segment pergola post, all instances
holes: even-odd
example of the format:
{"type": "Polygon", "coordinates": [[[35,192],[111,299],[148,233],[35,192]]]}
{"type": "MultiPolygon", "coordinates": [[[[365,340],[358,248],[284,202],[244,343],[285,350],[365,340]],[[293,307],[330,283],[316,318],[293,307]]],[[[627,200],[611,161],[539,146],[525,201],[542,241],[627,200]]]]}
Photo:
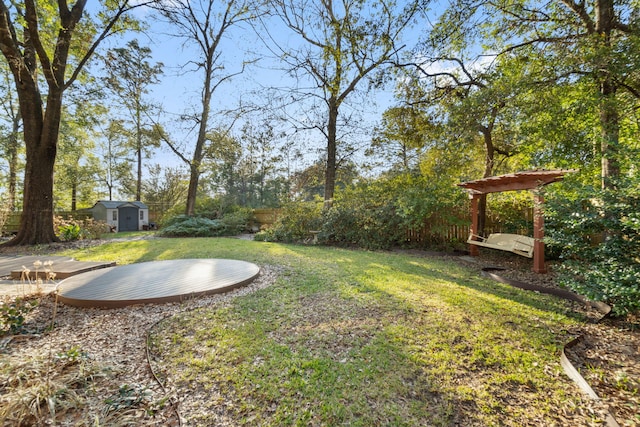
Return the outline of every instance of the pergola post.
{"type": "Polygon", "coordinates": [[[537,190],[532,191],[534,199],[533,224],[534,243],[533,262],[532,270],[536,273],[545,273],[547,272],[545,264],[544,243],[543,241],[544,237],[544,224],[543,207],[544,199],[541,188],[535,189],[537,190]]]}
{"type": "MultiPolygon", "coordinates": [[[[472,220],[470,233],[472,234],[471,238],[475,239],[474,235],[478,235],[478,229],[479,221],[478,214],[479,194],[470,194],[471,204],[471,216],[472,220]]],[[[472,256],[479,256],[479,248],[473,244],[469,244],[469,254],[472,256]]]]}

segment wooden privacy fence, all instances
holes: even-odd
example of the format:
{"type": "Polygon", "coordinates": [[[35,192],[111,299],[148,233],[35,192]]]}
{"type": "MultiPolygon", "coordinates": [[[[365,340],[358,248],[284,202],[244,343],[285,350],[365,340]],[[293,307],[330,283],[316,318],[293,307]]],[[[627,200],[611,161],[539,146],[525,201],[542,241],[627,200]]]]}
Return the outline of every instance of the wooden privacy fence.
{"type": "Polygon", "coordinates": [[[261,209],[253,209],[253,221],[255,225],[259,228],[263,226],[267,227],[271,227],[282,213],[282,209],[270,208],[263,208],[261,209]]]}
{"type": "MultiPolygon", "coordinates": [[[[435,214],[425,219],[421,227],[415,228],[406,229],[406,242],[412,245],[427,245],[431,243],[465,242],[468,238],[470,230],[470,220],[466,212],[458,215],[445,217],[444,215],[435,214]]],[[[271,227],[282,213],[282,209],[263,208],[265,209],[253,209],[253,222],[259,227],[271,227]]]]}
{"type": "MultiPolygon", "coordinates": [[[[437,213],[425,218],[420,227],[406,229],[406,242],[411,245],[418,246],[427,246],[431,244],[458,243],[466,242],[470,232],[470,219],[467,212],[461,212],[448,215],[437,213]]],[[[281,209],[266,208],[253,210],[252,228],[256,231],[262,227],[270,227],[282,213],[281,209]]],[[[0,225],[4,235],[16,233],[19,227],[21,212],[13,212],[8,214],[5,223],[0,225]]],[[[79,210],[77,211],[61,211],[54,213],[65,218],[71,217],[79,220],[92,218],[92,212],[88,210],[79,210]]],[[[485,228],[485,233],[505,232],[499,219],[488,216],[485,228]]],[[[525,229],[521,234],[527,234],[525,229]]],[[[150,213],[150,220],[154,220],[150,213]]],[[[161,212],[156,209],[156,213],[161,212]]]]}
{"type": "MultiPolygon", "coordinates": [[[[470,231],[470,217],[466,212],[446,216],[439,214],[434,214],[424,219],[422,226],[408,229],[406,240],[408,244],[419,246],[428,246],[429,244],[458,243],[466,242],[469,237],[470,231]]],[[[531,231],[524,228],[514,229],[497,216],[488,215],[486,219],[484,234],[487,235],[494,233],[513,232],[524,235],[529,235],[531,231]]]]}
{"type": "Polygon", "coordinates": [[[434,214],[424,219],[422,226],[418,228],[411,228],[407,230],[407,243],[412,245],[423,246],[431,243],[448,243],[465,242],[468,238],[470,230],[470,224],[468,219],[461,216],[446,217],[438,214],[434,214]]]}
{"type": "MultiPolygon", "coordinates": [[[[1,234],[6,235],[14,234],[18,232],[22,213],[21,211],[9,212],[3,224],[0,224],[1,234]]],[[[75,211],[56,211],[54,215],[65,218],[72,218],[78,220],[93,218],[93,213],[89,210],[79,210],[75,211]]]]}

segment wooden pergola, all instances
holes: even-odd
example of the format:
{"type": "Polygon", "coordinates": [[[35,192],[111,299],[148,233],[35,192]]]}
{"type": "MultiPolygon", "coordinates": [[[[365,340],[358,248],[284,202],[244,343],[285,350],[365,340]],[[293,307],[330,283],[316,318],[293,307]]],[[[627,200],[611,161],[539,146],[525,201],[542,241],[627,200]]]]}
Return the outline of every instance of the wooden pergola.
{"type": "MultiPolygon", "coordinates": [[[[471,213],[472,217],[471,232],[472,236],[478,235],[478,201],[480,196],[490,193],[509,191],[531,190],[534,198],[534,221],[533,225],[534,241],[533,264],[532,270],[537,273],[546,273],[543,237],[544,239],[544,220],[542,208],[544,200],[541,190],[543,186],[562,180],[565,174],[575,172],[574,170],[532,170],[492,177],[461,183],[457,185],[467,190],[471,199],[471,213]]],[[[479,256],[479,250],[476,245],[470,244],[470,255],[479,256]]]]}

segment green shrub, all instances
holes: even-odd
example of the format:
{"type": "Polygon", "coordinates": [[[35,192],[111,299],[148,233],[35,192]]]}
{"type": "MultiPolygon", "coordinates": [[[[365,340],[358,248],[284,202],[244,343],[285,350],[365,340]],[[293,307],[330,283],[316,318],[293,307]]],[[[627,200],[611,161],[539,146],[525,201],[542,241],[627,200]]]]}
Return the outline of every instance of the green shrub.
{"type": "Polygon", "coordinates": [[[533,199],[530,193],[526,191],[508,191],[510,192],[492,193],[488,195],[487,210],[487,223],[499,224],[501,232],[529,235],[533,235],[533,199]]]}
{"type": "Polygon", "coordinates": [[[396,212],[395,207],[380,200],[372,200],[353,193],[353,197],[343,199],[340,203],[336,203],[334,207],[324,212],[323,217],[322,233],[318,236],[320,241],[325,241],[332,244],[338,245],[355,246],[370,250],[387,249],[401,245],[406,235],[406,228],[402,226],[402,219],[396,212]]]}
{"type": "Polygon", "coordinates": [[[158,234],[166,237],[215,237],[229,234],[226,225],[220,220],[216,220],[200,217],[179,215],[168,220],[165,226],[158,234]]]}
{"type": "Polygon", "coordinates": [[[62,240],[67,241],[74,241],[79,239],[81,234],[81,230],[79,224],[70,224],[59,227],[59,236],[62,240]]]}
{"type": "MultiPolygon", "coordinates": [[[[222,209],[221,204],[218,200],[207,197],[197,197],[193,216],[211,219],[221,219],[222,215],[222,209]]],[[[188,217],[184,214],[185,210],[185,206],[183,202],[175,205],[163,212],[158,222],[159,227],[162,228],[169,226],[177,221],[183,221],[179,218],[188,217]]]]}
{"type": "Polygon", "coordinates": [[[15,300],[8,302],[0,302],[0,335],[8,334],[17,334],[22,331],[26,317],[25,316],[33,310],[37,305],[37,301],[33,300],[26,300],[22,298],[16,298],[15,300]]]}
{"type": "Polygon", "coordinates": [[[616,190],[603,190],[577,184],[570,186],[568,181],[563,185],[569,187],[567,194],[549,196],[546,207],[546,240],[555,250],[559,250],[563,261],[559,274],[561,283],[592,300],[605,302],[612,305],[614,315],[623,315],[640,311],[640,180],[636,179],[620,182],[616,190]]]}
{"type": "Polygon", "coordinates": [[[253,216],[253,212],[252,209],[246,208],[238,208],[238,209],[231,211],[223,216],[221,219],[225,225],[229,233],[235,235],[241,233],[245,231],[249,228],[249,224],[253,216]]]}
{"type": "Polygon", "coordinates": [[[78,219],[70,217],[65,219],[57,215],[54,219],[54,225],[58,231],[57,237],[64,241],[87,240],[98,239],[105,233],[110,229],[104,221],[97,221],[92,218],[78,219]]]}
{"type": "Polygon", "coordinates": [[[322,223],[322,219],[321,215],[322,209],[322,202],[294,202],[284,205],[279,216],[271,228],[262,231],[256,234],[255,240],[264,241],[295,242],[306,241],[310,236],[310,231],[314,230],[319,230],[322,223]]]}
{"type": "MultiPolygon", "coordinates": [[[[408,244],[407,231],[412,228],[422,228],[426,219],[435,212],[446,221],[457,212],[456,208],[465,196],[461,191],[456,192],[451,182],[441,183],[421,177],[407,174],[365,182],[356,185],[338,190],[333,206],[329,209],[322,209],[322,202],[294,202],[284,207],[280,216],[272,228],[259,233],[255,236],[256,240],[291,242],[309,241],[311,237],[309,230],[319,230],[318,243],[345,246],[354,246],[372,250],[392,248],[408,244]]],[[[441,245],[433,233],[423,245],[441,245]]]]}
{"type": "Polygon", "coordinates": [[[165,219],[159,235],[170,237],[211,237],[235,235],[246,230],[252,216],[252,209],[239,208],[231,211],[223,217],[219,219],[214,219],[204,216],[199,216],[176,215],[165,219]]]}
{"type": "Polygon", "coordinates": [[[184,216],[185,209],[184,205],[175,205],[168,209],[161,214],[159,218],[156,222],[156,225],[161,229],[170,225],[175,218],[180,216],[184,216]]]}

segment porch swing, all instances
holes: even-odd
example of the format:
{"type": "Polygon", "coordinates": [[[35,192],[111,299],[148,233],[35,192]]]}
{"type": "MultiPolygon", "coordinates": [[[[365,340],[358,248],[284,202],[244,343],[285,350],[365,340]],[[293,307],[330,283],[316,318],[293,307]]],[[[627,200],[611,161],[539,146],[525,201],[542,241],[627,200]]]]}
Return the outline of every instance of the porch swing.
{"type": "Polygon", "coordinates": [[[543,233],[544,221],[541,208],[543,203],[543,198],[540,189],[544,186],[561,180],[566,173],[575,172],[572,170],[533,170],[486,178],[474,181],[464,182],[457,185],[467,190],[471,199],[472,218],[471,231],[468,241],[470,256],[479,256],[478,246],[510,252],[533,259],[533,265],[532,270],[537,273],[545,273],[543,233]],[[478,200],[480,195],[491,193],[518,190],[532,190],[534,198],[534,210],[533,237],[507,233],[494,233],[485,238],[478,235],[478,200]]]}
{"type": "Polygon", "coordinates": [[[530,258],[533,258],[535,239],[531,237],[522,235],[506,233],[491,233],[488,237],[484,237],[471,233],[467,242],[469,244],[476,245],[493,249],[507,251],[530,258]]]}
{"type": "Polygon", "coordinates": [[[467,243],[471,245],[475,245],[492,249],[506,251],[529,258],[533,258],[535,239],[529,236],[512,233],[491,233],[486,237],[476,234],[470,233],[467,243]]]}

